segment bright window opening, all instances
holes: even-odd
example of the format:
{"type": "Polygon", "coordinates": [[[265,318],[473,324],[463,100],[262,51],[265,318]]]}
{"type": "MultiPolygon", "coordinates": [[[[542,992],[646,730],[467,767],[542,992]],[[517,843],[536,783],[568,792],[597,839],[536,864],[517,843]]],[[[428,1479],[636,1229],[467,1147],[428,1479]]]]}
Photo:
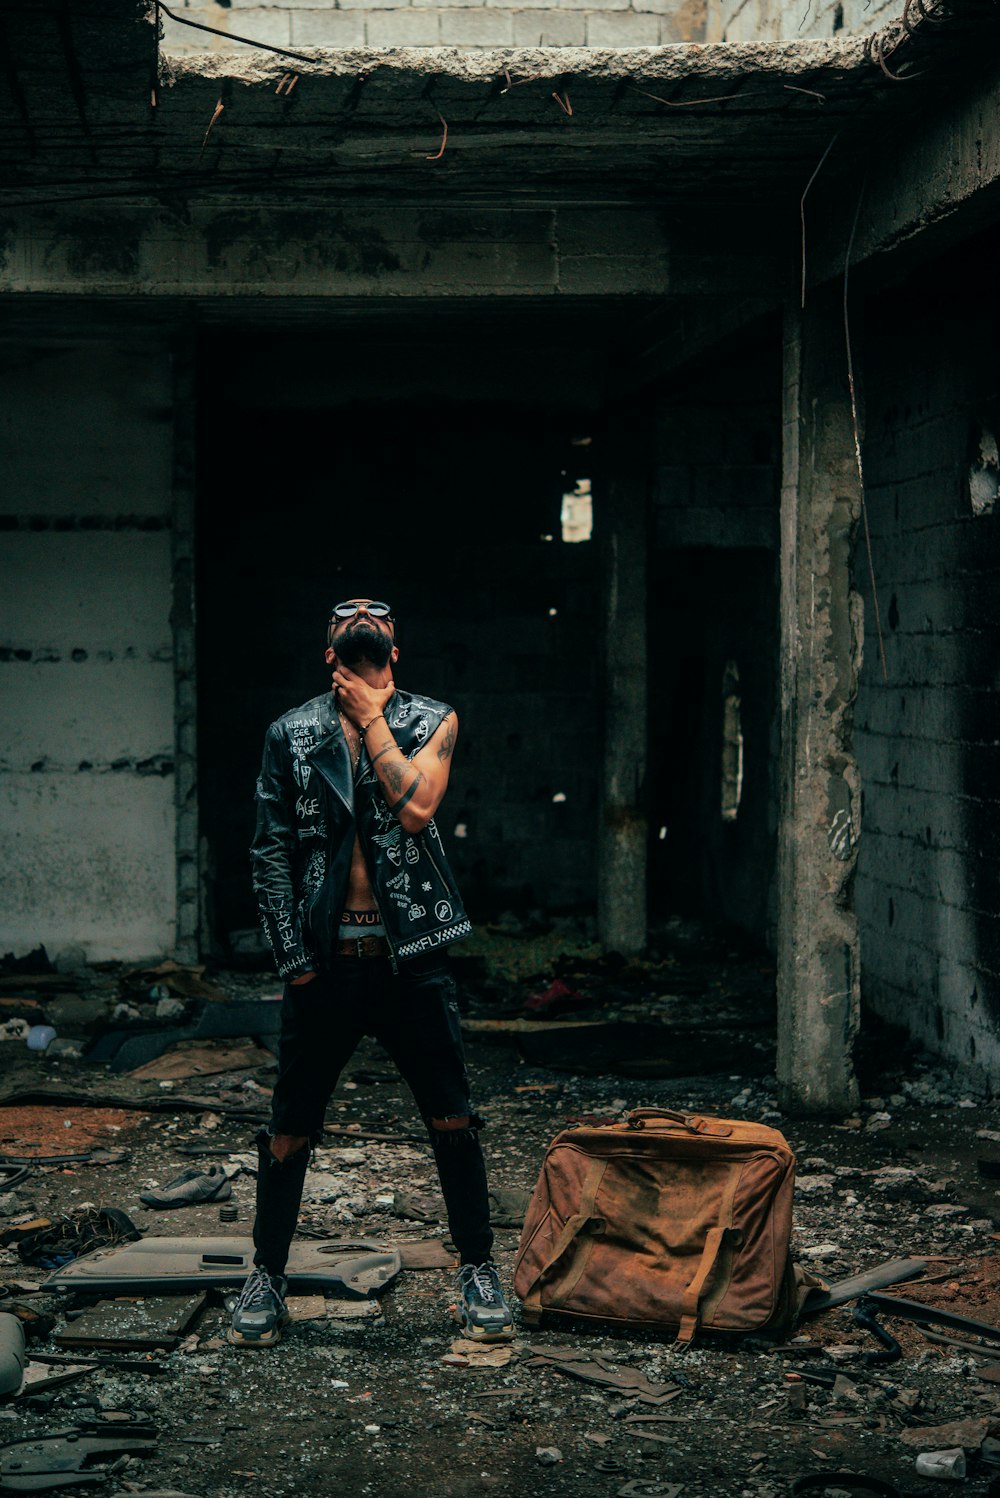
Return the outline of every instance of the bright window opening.
{"type": "Polygon", "coordinates": [[[721,816],[724,821],[732,822],[737,819],[742,792],[743,772],[743,738],[741,720],[741,701],[739,689],[739,673],[735,661],[728,661],[723,672],[723,731],[721,785],[721,816]]]}
{"type": "Polygon", "coordinates": [[[561,516],[562,538],[564,542],[578,542],[589,541],[592,536],[593,521],[591,483],[589,478],[576,479],[575,488],[571,493],[564,493],[562,497],[561,516]]]}

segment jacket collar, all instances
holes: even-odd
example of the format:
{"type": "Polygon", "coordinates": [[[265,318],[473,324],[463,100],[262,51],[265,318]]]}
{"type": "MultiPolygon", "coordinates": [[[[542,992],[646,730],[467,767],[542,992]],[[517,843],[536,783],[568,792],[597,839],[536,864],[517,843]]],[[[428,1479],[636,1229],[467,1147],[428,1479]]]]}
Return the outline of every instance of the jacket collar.
{"type": "MultiPolygon", "coordinates": [[[[336,707],[334,695],[331,693],[321,700],[320,721],[322,736],[306,753],[309,761],[352,814],[354,810],[354,775],[350,752],[336,707]]],[[[399,694],[395,693],[386,705],[387,717],[399,694]]]]}

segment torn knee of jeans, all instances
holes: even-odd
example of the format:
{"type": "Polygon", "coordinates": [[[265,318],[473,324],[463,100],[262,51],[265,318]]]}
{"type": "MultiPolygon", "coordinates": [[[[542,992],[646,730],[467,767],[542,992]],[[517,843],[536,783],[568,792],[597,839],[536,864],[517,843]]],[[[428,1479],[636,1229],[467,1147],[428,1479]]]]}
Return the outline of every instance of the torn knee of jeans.
{"type": "Polygon", "coordinates": [[[472,1112],[459,1114],[447,1115],[439,1119],[430,1117],[426,1120],[432,1143],[451,1141],[457,1146],[463,1141],[475,1138],[479,1130],[485,1126],[485,1120],[478,1114],[472,1112]]]}
{"type": "Polygon", "coordinates": [[[262,1127],[254,1137],[261,1161],[275,1168],[298,1165],[302,1159],[308,1164],[316,1144],[316,1138],[306,1135],[286,1135],[286,1137],[300,1138],[303,1142],[282,1158],[273,1153],[273,1142],[280,1132],[285,1132],[262,1127]]]}

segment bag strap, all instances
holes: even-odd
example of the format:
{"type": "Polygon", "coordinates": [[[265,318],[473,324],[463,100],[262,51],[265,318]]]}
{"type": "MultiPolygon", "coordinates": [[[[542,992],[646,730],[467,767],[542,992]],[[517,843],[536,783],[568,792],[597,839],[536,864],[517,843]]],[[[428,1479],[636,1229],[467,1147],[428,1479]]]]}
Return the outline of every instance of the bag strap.
{"type": "Polygon", "coordinates": [[[701,1299],[708,1283],[716,1268],[722,1249],[734,1244],[732,1222],[735,1197],[744,1164],[738,1162],[729,1167],[727,1184],[720,1205],[717,1225],[708,1231],[703,1252],[694,1276],[685,1290],[681,1304],[682,1312],[677,1338],[677,1344],[690,1345],[699,1326],[701,1299]]]}
{"type": "Polygon", "coordinates": [[[673,1110],[662,1108],[647,1107],[630,1110],[626,1118],[628,1128],[637,1130],[646,1127],[646,1120],[662,1119],[679,1124],[692,1134],[716,1137],[730,1137],[733,1132],[732,1127],[721,1120],[686,1114],[673,1110]]]}
{"type": "Polygon", "coordinates": [[[567,1220],[551,1248],[549,1256],[541,1266],[527,1292],[521,1295],[522,1308],[529,1319],[537,1318],[542,1311],[541,1290],[543,1280],[570,1248],[581,1231],[593,1217],[596,1196],[608,1164],[606,1159],[597,1158],[590,1161],[582,1183],[579,1211],[567,1220]]]}

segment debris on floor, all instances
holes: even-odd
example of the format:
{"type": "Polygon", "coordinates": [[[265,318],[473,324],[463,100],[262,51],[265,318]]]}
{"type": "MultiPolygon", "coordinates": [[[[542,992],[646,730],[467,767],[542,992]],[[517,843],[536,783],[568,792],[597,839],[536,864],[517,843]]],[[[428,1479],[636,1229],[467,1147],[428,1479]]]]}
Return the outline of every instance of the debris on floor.
{"type": "Polygon", "coordinates": [[[195,972],[214,997],[152,963],[124,981],[118,968],[43,974],[0,990],[0,1019],[52,1025],[82,1057],[2,1042],[5,1071],[0,1110],[0,1310],[19,1326],[27,1357],[22,1389],[1,1400],[0,1494],[17,1451],[53,1438],[29,1476],[71,1485],[81,1474],[52,1464],[89,1440],[102,1493],[242,1498],[248,1488],[281,1498],[354,1492],[433,1498],[508,1491],[530,1498],[784,1498],[796,1491],[928,1495],[951,1488],[984,1498],[1000,1473],[1000,1179],[980,1166],[1000,1144],[1000,1104],[970,1095],[924,1056],[881,1044],[862,1054],[863,1104],[849,1121],[783,1117],[773,1087],[773,971],[712,933],[682,928],[645,962],[609,959],[565,931],[488,932],[456,962],[469,1002],[465,1042],[490,1176],[494,1255],[509,1288],[524,1212],[547,1144],[572,1123],[610,1121],[641,1105],[766,1121],[785,1132],[798,1157],[792,1254],[818,1281],[801,1320],[783,1340],[713,1338],[682,1354],[665,1335],[582,1321],[525,1328],[506,1344],[468,1343],[450,1319],[457,1268],[426,1130],[388,1057],[365,1041],[336,1090],[309,1172],[291,1264],[290,1323],[277,1349],[249,1354],[226,1344],[227,1308],[252,1264],[256,1126],[267,1120],[278,1006],[269,974],[195,972]],[[190,1168],[228,1183],[231,1193],[166,1212],[142,1202],[190,1168]],[[130,1222],[132,1241],[83,1241],[111,1208],[130,1222]],[[156,1076],[163,1067],[229,1054],[233,1067],[156,1076]],[[870,1361],[887,1348],[855,1317],[861,1306],[898,1350],[892,1364],[870,1361]],[[237,1211],[237,1227],[219,1227],[220,1203],[237,1211]],[[111,1433],[132,1444],[115,1450],[99,1443],[111,1433]]]}

